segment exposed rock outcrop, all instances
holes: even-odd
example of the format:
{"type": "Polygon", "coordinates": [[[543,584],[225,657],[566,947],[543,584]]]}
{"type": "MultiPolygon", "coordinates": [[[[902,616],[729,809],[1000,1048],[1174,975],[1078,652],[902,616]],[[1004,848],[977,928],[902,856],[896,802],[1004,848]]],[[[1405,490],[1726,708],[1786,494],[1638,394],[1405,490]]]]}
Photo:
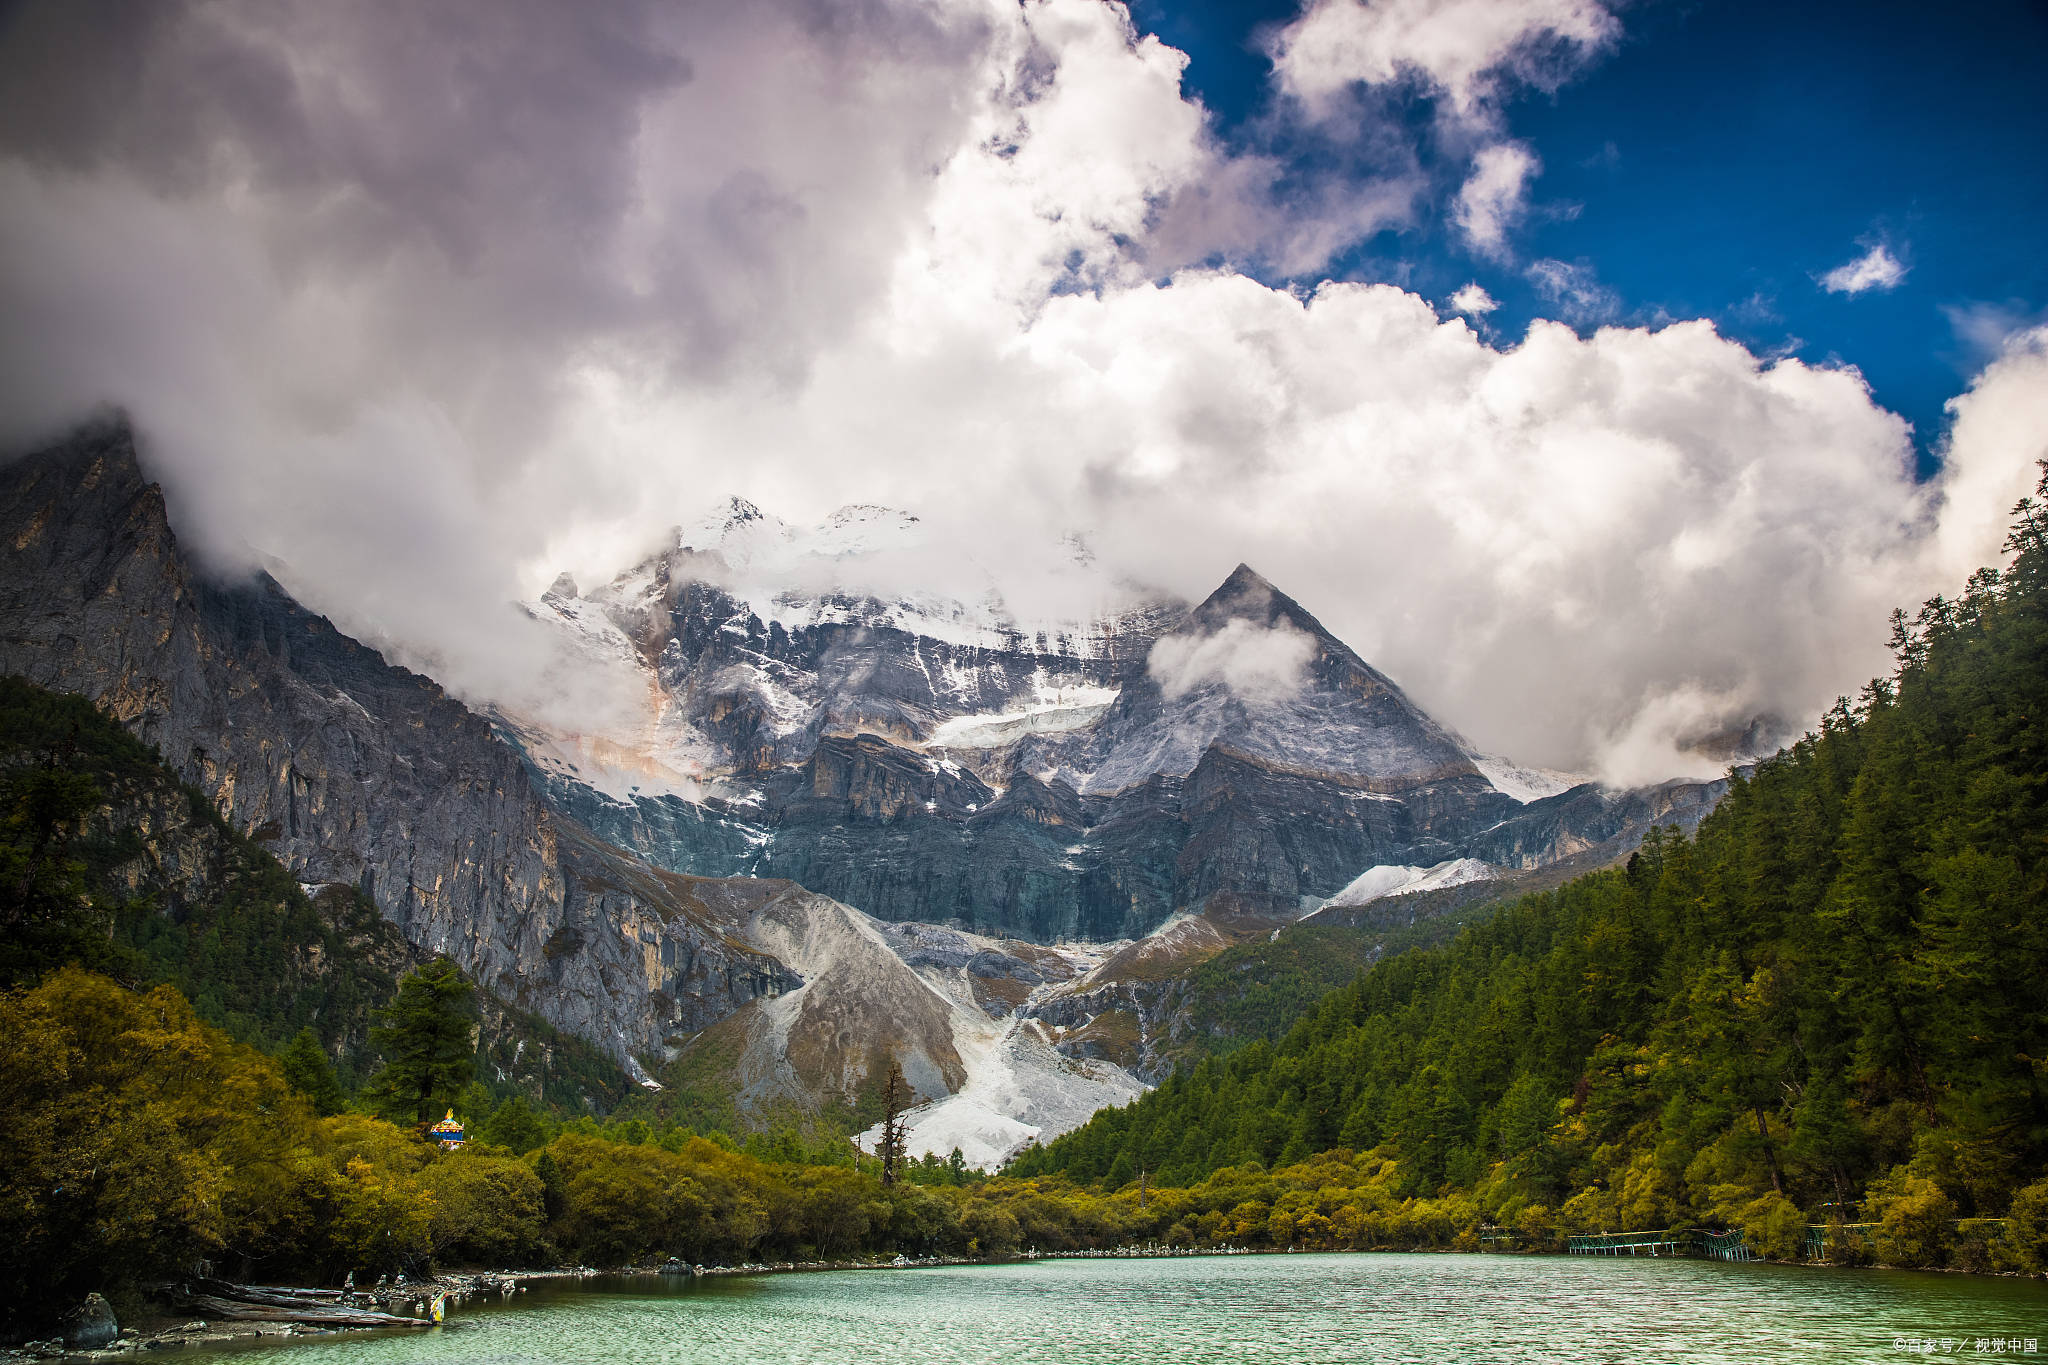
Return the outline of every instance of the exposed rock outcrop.
{"type": "Polygon", "coordinates": [[[118,1322],[108,1301],[96,1291],[88,1294],[82,1304],[65,1318],[63,1341],[68,1348],[83,1350],[97,1350],[111,1345],[120,1335],[118,1322]]]}
{"type": "Polygon", "coordinates": [[[502,997],[618,1054],[654,1051],[671,1032],[695,1029],[760,994],[796,984],[782,965],[694,920],[647,864],[596,839],[543,803],[519,758],[486,723],[428,679],[395,666],[300,606],[269,576],[226,586],[199,575],[172,535],[161,490],[142,475],[127,425],[108,420],[0,470],[0,670],[91,698],[208,795],[231,823],[259,839],[305,882],[356,886],[422,950],[445,953],[502,997]]]}

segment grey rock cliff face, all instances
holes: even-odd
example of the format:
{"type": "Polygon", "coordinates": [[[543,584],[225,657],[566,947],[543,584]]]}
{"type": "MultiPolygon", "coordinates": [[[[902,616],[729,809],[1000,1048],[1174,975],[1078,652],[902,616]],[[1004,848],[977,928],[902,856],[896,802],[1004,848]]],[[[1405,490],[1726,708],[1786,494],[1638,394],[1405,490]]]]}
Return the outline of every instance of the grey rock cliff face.
{"type": "Polygon", "coordinates": [[[647,1052],[756,996],[795,984],[781,965],[695,921],[639,859],[605,845],[542,803],[519,757],[483,721],[429,680],[397,667],[300,606],[271,578],[225,587],[200,578],[174,539],[160,489],[143,477],[127,426],[106,421],[0,470],[0,668],[50,688],[85,695],[135,733],[306,882],[356,885],[422,950],[445,953],[501,996],[616,1053],[647,1052]]]}

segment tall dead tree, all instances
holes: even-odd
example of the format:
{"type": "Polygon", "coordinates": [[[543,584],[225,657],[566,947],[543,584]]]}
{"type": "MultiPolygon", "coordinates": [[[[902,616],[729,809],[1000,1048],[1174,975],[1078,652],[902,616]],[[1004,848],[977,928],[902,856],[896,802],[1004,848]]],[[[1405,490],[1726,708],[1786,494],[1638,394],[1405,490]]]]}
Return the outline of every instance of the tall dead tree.
{"type": "Polygon", "coordinates": [[[883,1094],[885,1114],[877,1150],[881,1163],[881,1180],[885,1187],[894,1186],[899,1180],[904,1153],[904,1113],[910,1105],[911,1093],[899,1063],[892,1059],[883,1094]]]}

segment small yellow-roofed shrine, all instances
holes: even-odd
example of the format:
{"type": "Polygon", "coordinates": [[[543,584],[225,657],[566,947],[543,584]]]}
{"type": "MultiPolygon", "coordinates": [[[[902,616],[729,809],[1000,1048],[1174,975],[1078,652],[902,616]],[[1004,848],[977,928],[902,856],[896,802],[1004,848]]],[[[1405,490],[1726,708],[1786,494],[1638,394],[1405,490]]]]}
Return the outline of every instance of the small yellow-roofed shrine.
{"type": "Polygon", "coordinates": [[[432,1125],[429,1130],[432,1140],[438,1143],[445,1151],[458,1149],[464,1145],[464,1133],[462,1125],[454,1116],[451,1108],[444,1119],[432,1125]]]}

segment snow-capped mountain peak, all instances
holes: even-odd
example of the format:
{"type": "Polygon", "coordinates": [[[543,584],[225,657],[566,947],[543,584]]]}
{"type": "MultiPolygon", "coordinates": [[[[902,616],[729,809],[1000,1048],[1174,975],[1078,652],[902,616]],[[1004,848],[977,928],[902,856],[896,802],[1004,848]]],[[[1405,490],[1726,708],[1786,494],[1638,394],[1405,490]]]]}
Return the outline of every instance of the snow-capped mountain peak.
{"type": "MultiPolygon", "coordinates": [[[[748,503],[727,502],[671,548],[585,596],[561,580],[530,611],[560,632],[563,653],[609,675],[632,703],[622,724],[512,725],[536,769],[577,819],[681,872],[784,877],[885,919],[952,921],[1035,938],[1139,936],[1220,892],[1283,918],[1339,893],[1367,867],[1431,870],[1464,857],[1525,868],[1603,844],[1657,813],[1559,775],[1490,758],[1433,718],[1258,570],[1241,563],[1196,606],[1101,585],[1102,612],[1082,622],[1020,624],[970,554],[946,552],[930,525],[901,510],[856,503],[801,531],[748,503]]],[[[1091,571],[1070,557],[1066,571],[1092,581],[1091,571]]]]}
{"type": "Polygon", "coordinates": [[[675,531],[674,541],[676,552],[718,556],[729,568],[739,569],[758,559],[775,560],[797,537],[797,532],[780,518],[766,513],[746,499],[733,497],[675,531]]]}

